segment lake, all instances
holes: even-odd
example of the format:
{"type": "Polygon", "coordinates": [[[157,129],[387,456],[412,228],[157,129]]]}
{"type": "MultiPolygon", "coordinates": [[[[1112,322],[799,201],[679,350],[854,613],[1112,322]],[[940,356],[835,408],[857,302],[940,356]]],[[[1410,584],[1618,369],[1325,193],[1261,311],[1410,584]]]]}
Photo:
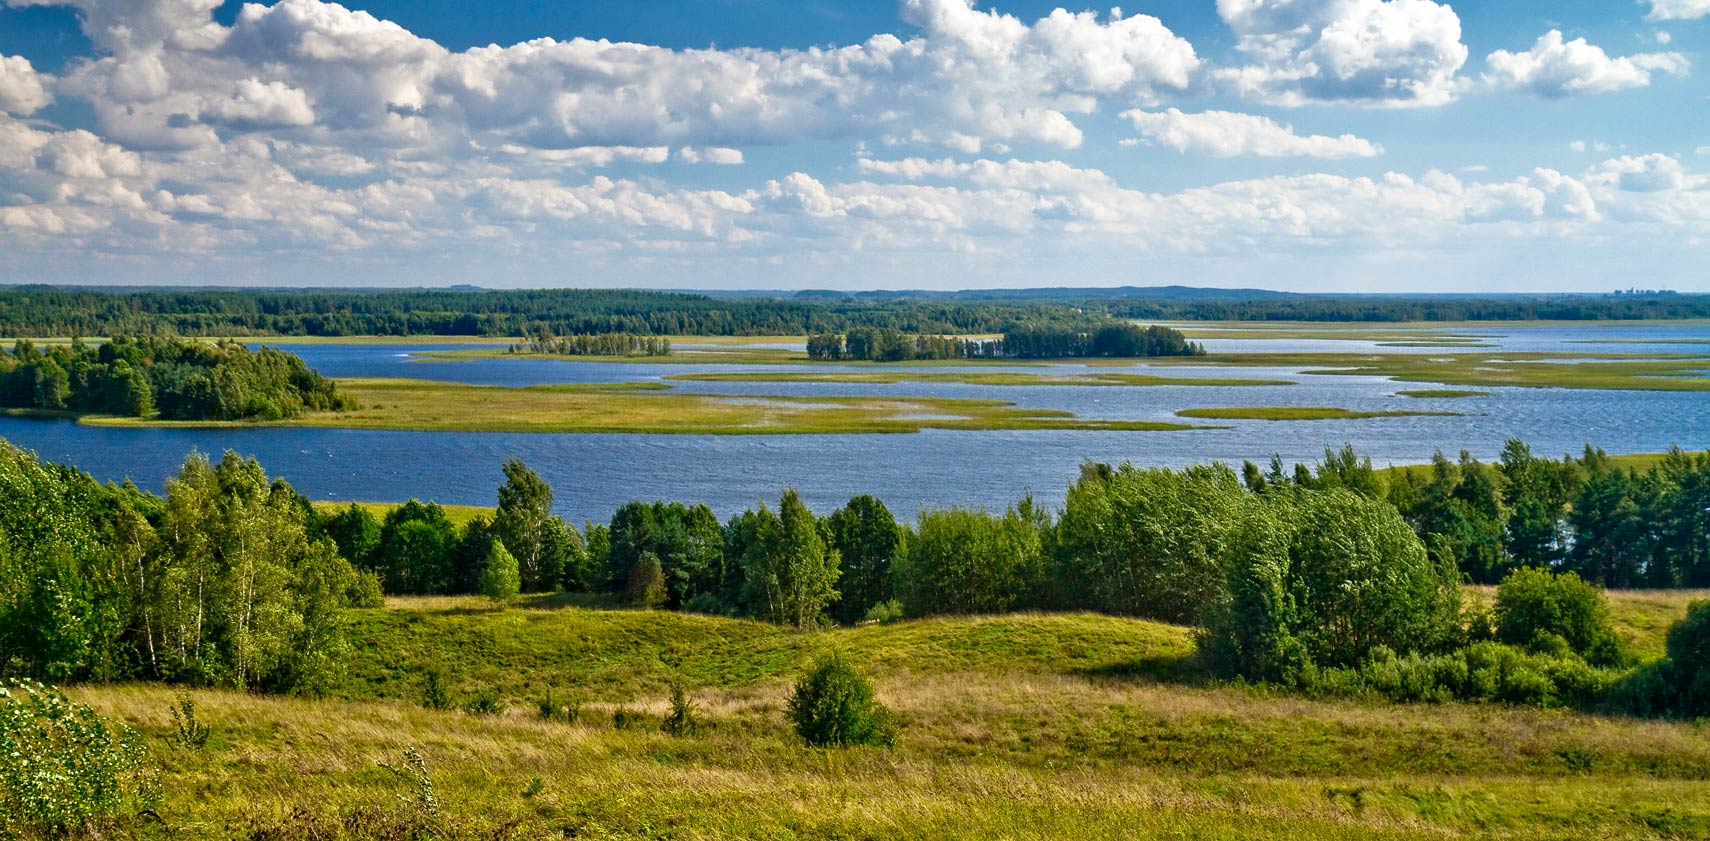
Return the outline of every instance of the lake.
{"type": "MultiPolygon", "coordinates": [[[[1455,400],[1398,398],[1397,390],[1433,387],[1371,377],[1300,375],[1291,368],[1137,367],[1132,370],[1171,376],[1294,379],[1297,386],[1003,387],[950,384],[899,384],[678,382],[683,392],[753,395],[881,395],[996,398],[1031,407],[1069,410],[1085,417],[1173,421],[1181,408],[1262,405],[1460,411],[1470,416],[1295,422],[1233,421],[1229,428],[1168,432],[1019,431],[934,431],[894,435],[702,436],[698,435],[458,433],[272,428],[198,430],[85,427],[66,421],[0,418],[0,437],[97,475],[158,490],[193,448],[216,456],[228,448],[255,459],[314,499],[387,501],[415,497],[459,504],[492,504],[503,460],[520,457],[556,487],[558,512],[574,520],[606,520],[618,505],[633,499],[705,502],[725,517],[794,486],[814,509],[827,513],[857,493],[883,498],[899,516],[946,504],[1001,508],[1028,492],[1055,505],[1085,460],[1176,466],[1209,461],[1313,461],[1328,447],[1351,443],[1378,464],[1422,462],[1437,450],[1494,458],[1508,437],[1522,437],[1541,454],[1577,453],[1588,441],[1615,453],[1710,447],[1710,393],[1494,388],[1488,397],[1455,400]]],[[[331,377],[403,377],[512,386],[549,383],[649,381],[687,372],[841,369],[824,366],[696,365],[512,359],[421,361],[417,353],[471,346],[422,343],[289,345],[312,366],[331,377]]],[[[1456,326],[1445,333],[1477,335],[1502,351],[1710,353],[1710,324],[1456,326]]],[[[1211,351],[1449,352],[1454,349],[1380,347],[1369,341],[1219,338],[1204,341],[1211,351]]],[[[969,370],[918,365],[917,370],[969,370]]]]}

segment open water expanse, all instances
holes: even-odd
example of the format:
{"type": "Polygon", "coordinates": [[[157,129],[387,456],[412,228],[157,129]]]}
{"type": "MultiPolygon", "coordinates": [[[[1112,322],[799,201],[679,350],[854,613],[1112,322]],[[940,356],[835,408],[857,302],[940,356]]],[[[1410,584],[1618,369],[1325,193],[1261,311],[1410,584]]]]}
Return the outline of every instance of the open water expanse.
{"type": "MultiPolygon", "coordinates": [[[[1435,450],[1494,458],[1508,437],[1522,437],[1543,454],[1577,453],[1588,441],[1615,453],[1710,447],[1710,393],[1497,388],[1487,397],[1443,400],[1396,397],[1397,390],[1435,387],[1371,377],[1299,375],[1291,368],[1148,367],[1141,365],[1127,370],[1174,376],[1292,379],[1298,385],[1247,387],[1010,387],[949,384],[673,383],[681,391],[749,395],[886,395],[995,398],[1030,407],[1066,409],[1084,417],[1173,421],[1178,408],[1231,406],[1335,406],[1356,410],[1440,410],[1470,413],[1464,417],[1406,417],[1343,421],[1224,421],[1232,428],[1169,432],[1015,431],[936,431],[891,435],[700,435],[459,433],[273,428],[193,430],[86,427],[67,421],[0,418],[0,437],[110,480],[126,479],[157,491],[193,448],[216,456],[228,448],[255,459],[314,499],[390,501],[416,497],[447,503],[491,505],[506,458],[520,457],[556,487],[558,511],[574,520],[606,520],[617,506],[633,498],[706,502],[724,517],[795,486],[814,509],[828,512],[855,494],[874,493],[905,517],[924,507],[954,504],[1002,508],[1029,491],[1042,501],[1057,503],[1083,461],[1177,466],[1214,460],[1316,460],[1326,447],[1351,443],[1379,464],[1425,461],[1435,450]]],[[[333,377],[392,376],[513,386],[550,383],[650,381],[676,372],[814,370],[805,366],[699,365],[500,359],[454,362],[420,361],[414,354],[469,345],[289,345],[320,372],[333,377]]],[[[1481,335],[1481,352],[1710,353],[1710,323],[1453,328],[1444,333],[1481,335]]],[[[1367,341],[1215,339],[1204,342],[1211,351],[1451,353],[1457,349],[1381,347],[1367,341]]],[[[1013,370],[1071,372],[1076,365],[1013,370]]],[[[921,365],[918,370],[970,371],[921,365]]]]}

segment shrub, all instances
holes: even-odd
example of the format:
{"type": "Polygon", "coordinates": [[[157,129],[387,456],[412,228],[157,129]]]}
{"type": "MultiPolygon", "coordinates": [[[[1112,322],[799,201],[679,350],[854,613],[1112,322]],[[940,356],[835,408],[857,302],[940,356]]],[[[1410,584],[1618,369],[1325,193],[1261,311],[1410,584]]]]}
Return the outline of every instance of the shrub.
{"type": "Polygon", "coordinates": [[[670,711],[661,724],[661,731],[674,736],[691,736],[699,730],[699,723],[695,717],[693,704],[682,684],[673,684],[670,694],[670,711]]]}
{"type": "Polygon", "coordinates": [[[643,715],[639,712],[631,709],[626,706],[619,706],[612,711],[612,724],[614,729],[627,730],[639,724],[643,719],[643,715]]]}
{"type": "Polygon", "coordinates": [[[181,695],[169,710],[174,728],[171,741],[181,747],[193,750],[200,750],[205,747],[212,731],[196,719],[193,700],[187,695],[181,695]]]}
{"type": "Polygon", "coordinates": [[[866,678],[838,653],[819,659],[815,667],[797,683],[787,709],[797,732],[808,745],[819,747],[855,745],[889,746],[895,742],[896,730],[891,712],[875,700],[873,688],[866,678]]]}
{"type": "Polygon", "coordinates": [[[504,713],[505,707],[495,687],[484,687],[472,693],[466,700],[463,707],[465,712],[477,715],[499,715],[504,713]]]}
{"type": "Polygon", "coordinates": [[[517,560],[499,540],[492,540],[485,559],[479,583],[480,592],[501,607],[516,602],[520,588],[520,575],[517,560]]]}
{"type": "Polygon", "coordinates": [[[891,599],[872,605],[866,612],[862,622],[881,624],[889,624],[901,620],[905,615],[901,602],[895,599],[891,599]]]}
{"type": "Polygon", "coordinates": [[[1672,664],[1674,682],[1677,693],[1677,713],[1694,717],[1710,715],[1710,601],[1700,601],[1691,605],[1685,618],[1674,625],[1668,633],[1666,647],[1668,657],[1672,664]]]}
{"type": "Polygon", "coordinates": [[[449,709],[452,705],[451,699],[442,674],[436,670],[428,671],[424,679],[423,700],[423,706],[430,709],[439,710],[449,709]]]}
{"type": "Polygon", "coordinates": [[[137,734],[121,726],[111,726],[87,706],[71,701],[59,692],[36,683],[22,682],[0,685],[0,837],[28,837],[36,835],[77,835],[89,832],[98,824],[117,822],[150,806],[155,796],[154,777],[147,765],[145,751],[137,734]]]}
{"type": "Polygon", "coordinates": [[[552,691],[548,689],[545,695],[538,703],[538,711],[540,719],[568,724],[574,723],[580,718],[581,708],[580,702],[574,700],[561,702],[555,698],[552,691]]]}
{"type": "Polygon", "coordinates": [[[1613,666],[1624,662],[1625,656],[1613,627],[1608,606],[1601,591],[1572,572],[1556,575],[1539,569],[1523,568],[1510,573],[1498,588],[1494,614],[1496,637],[1499,641],[1543,653],[1559,653],[1562,646],[1594,665],[1613,666]]]}

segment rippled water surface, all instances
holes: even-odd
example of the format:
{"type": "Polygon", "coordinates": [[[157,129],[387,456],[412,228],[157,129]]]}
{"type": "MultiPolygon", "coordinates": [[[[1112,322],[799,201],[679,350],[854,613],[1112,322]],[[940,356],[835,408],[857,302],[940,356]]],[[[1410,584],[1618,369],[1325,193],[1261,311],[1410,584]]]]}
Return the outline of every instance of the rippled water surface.
{"type": "MultiPolygon", "coordinates": [[[[1174,465],[1216,460],[1312,459],[1348,441],[1379,463],[1419,462],[1438,449],[1493,458],[1507,437],[1523,437],[1542,453],[1576,452],[1588,441],[1614,452],[1656,451],[1673,444],[1695,449],[1710,448],[1710,392],[1687,393],[1498,388],[1472,399],[1413,399],[1395,396],[1398,389],[1430,388],[1371,377],[1301,375],[1287,368],[1138,368],[1133,370],[1175,376],[1293,379],[1298,385],[1245,387],[1014,387],[949,384],[750,383],[678,382],[679,391],[749,395],[881,395],[994,398],[1096,418],[1171,420],[1181,408],[1264,405],[1459,411],[1470,416],[1298,422],[1234,421],[1226,428],[1180,432],[928,431],[916,434],[746,436],[460,433],[268,428],[207,430],[98,428],[68,422],[0,418],[0,435],[51,460],[69,462],[104,479],[128,478],[157,491],[190,449],[251,455],[313,498],[393,500],[416,496],[448,503],[491,504],[504,459],[521,457],[556,487],[561,514],[604,521],[620,503],[635,498],[704,501],[726,516],[793,485],[815,509],[829,510],[858,493],[875,493],[903,516],[929,505],[957,504],[1002,507],[1026,492],[1055,503],[1084,460],[1174,465]]],[[[290,347],[323,373],[337,377],[395,376],[513,386],[550,383],[651,381],[677,372],[815,370],[807,366],[698,365],[530,360],[421,361],[416,353],[469,346],[427,345],[306,345],[290,347]]],[[[1447,332],[1480,335],[1481,352],[1710,353],[1710,324],[1458,327],[1447,332]]],[[[1380,347],[1365,341],[1231,338],[1205,341],[1212,352],[1256,351],[1405,352],[1446,353],[1454,349],[1380,347]]]]}

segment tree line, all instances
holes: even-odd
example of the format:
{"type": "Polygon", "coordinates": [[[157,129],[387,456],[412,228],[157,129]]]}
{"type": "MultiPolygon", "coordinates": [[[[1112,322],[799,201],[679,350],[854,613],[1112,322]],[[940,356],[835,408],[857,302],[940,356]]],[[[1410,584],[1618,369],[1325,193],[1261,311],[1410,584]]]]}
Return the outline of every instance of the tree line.
{"type": "Polygon", "coordinates": [[[969,359],[1055,359],[1092,357],[1125,358],[1205,355],[1203,346],[1187,340],[1180,331],[1158,325],[1144,327],[1127,323],[1112,323],[1092,328],[1026,326],[1009,328],[1000,339],[984,340],[932,335],[906,335],[896,330],[865,328],[852,329],[843,334],[825,333],[808,337],[807,350],[809,358],[824,361],[848,360],[890,362],[916,360],[969,359]]]}
{"type": "Polygon", "coordinates": [[[671,339],[655,336],[644,336],[626,333],[603,333],[557,337],[543,331],[530,336],[522,342],[514,343],[507,348],[508,353],[521,354],[570,355],[574,356],[653,357],[669,356],[671,352],[671,339]]]}
{"type": "Polygon", "coordinates": [[[634,290],[258,290],[157,290],[117,291],[39,286],[0,287],[0,335],[60,337],[158,333],[199,336],[321,335],[523,336],[544,328],[556,335],[627,333],[642,335],[795,335],[843,332],[856,327],[894,330],[909,334],[980,334],[1001,332],[1020,325],[1080,328],[1110,320],[1370,321],[1619,320],[1710,317],[1710,296],[1638,291],[1608,295],[1470,296],[1379,296],[1295,294],[1240,290],[1120,289],[991,290],[950,293],[843,293],[809,292],[727,297],[634,290]]]}
{"type": "Polygon", "coordinates": [[[17,340],[10,353],[0,353],[0,406],[179,420],[278,420],[306,412],[353,408],[351,401],[294,354],[266,347],[254,352],[236,342],[207,343],[152,336],[134,338],[116,337],[95,347],[80,341],[37,348],[30,340],[17,340]]]}
{"type": "Polygon", "coordinates": [[[923,301],[714,296],[621,289],[336,291],[332,290],[251,291],[101,291],[32,286],[0,289],[0,336],[74,336],[164,334],[213,337],[285,335],[334,336],[525,336],[543,332],[564,336],[626,333],[636,335],[800,335],[865,327],[885,328],[910,333],[993,333],[1015,324],[1085,324],[1086,316],[1075,308],[1052,302],[923,301]]]}
{"type": "MultiPolygon", "coordinates": [[[[162,498],[107,484],[6,446],[0,454],[0,670],[58,680],[139,676],[311,690],[338,661],[340,609],[377,602],[379,593],[485,593],[502,604],[525,590],[599,593],[613,604],[750,617],[800,628],[951,614],[1086,610],[1198,626],[1201,661],[1213,675],[1282,684],[1308,693],[1363,694],[1414,700],[1460,698],[1590,706],[1666,715],[1710,713],[1710,603],[1698,605],[1669,635],[1669,657],[1642,665],[1619,644],[1600,589],[1570,561],[1581,538],[1571,534],[1565,555],[1526,554],[1530,519],[1508,519],[1499,566],[1456,542],[1462,532],[1392,503],[1395,488],[1417,488],[1412,472],[1385,474],[1347,448],[1294,470],[1202,465],[1180,470],[1087,464],[1055,512],[1025,498],[1001,513],[955,507],[922,511],[913,523],[900,523],[880,500],[863,495],[820,517],[793,491],[722,521],[705,505],[637,501],[621,506],[607,523],[575,527],[552,513],[553,489],[521,461],[507,461],[495,511],[458,528],[435,503],[407,502],[380,518],[357,504],[324,517],[280,480],[269,482],[258,465],[229,454],[216,467],[193,455],[162,498]],[[1499,583],[1493,603],[1464,596],[1471,569],[1499,583]]],[[[1673,510],[1697,516],[1688,544],[1660,543],[1650,562],[1688,571],[1710,540],[1702,518],[1710,506],[1710,455],[1674,451],[1648,471],[1623,471],[1632,484],[1666,483],[1673,510]]],[[[1523,443],[1511,442],[1500,466],[1477,468],[1440,459],[1432,471],[1481,476],[1512,511],[1530,508],[1518,485],[1576,469],[1605,478],[1617,472],[1596,449],[1582,459],[1528,459],[1523,443]]],[[[1655,534],[1672,534],[1675,514],[1656,513],[1655,534]]]]}

